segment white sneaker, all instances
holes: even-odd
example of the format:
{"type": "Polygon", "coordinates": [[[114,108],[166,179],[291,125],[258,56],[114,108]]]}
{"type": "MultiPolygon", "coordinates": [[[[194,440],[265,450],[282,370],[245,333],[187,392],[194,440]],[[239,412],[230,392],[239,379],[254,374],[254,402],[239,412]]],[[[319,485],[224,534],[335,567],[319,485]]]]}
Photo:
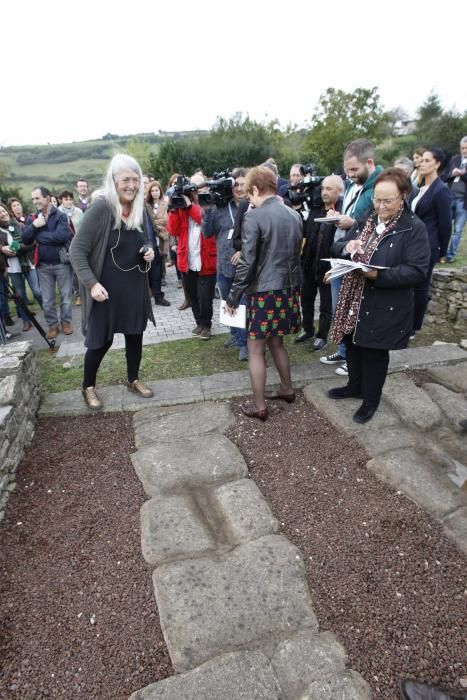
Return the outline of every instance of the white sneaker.
{"type": "Polygon", "coordinates": [[[345,362],[339,367],[335,370],[335,372],[337,375],[344,376],[348,376],[348,370],[347,363],[345,362]]]}

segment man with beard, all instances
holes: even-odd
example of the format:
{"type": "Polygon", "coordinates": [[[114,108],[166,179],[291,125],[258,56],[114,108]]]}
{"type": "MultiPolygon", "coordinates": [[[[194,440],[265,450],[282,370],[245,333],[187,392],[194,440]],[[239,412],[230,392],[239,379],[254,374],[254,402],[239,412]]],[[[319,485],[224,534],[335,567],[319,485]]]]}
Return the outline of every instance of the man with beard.
{"type": "MultiPolygon", "coordinates": [[[[336,241],[345,236],[346,231],[372,207],[372,202],[374,183],[377,177],[383,170],[383,166],[376,166],[374,160],[374,147],[367,139],[356,139],[348,144],[344,152],[343,160],[345,173],[347,177],[342,209],[334,239],[336,241]]],[[[346,357],[345,345],[338,345],[338,351],[319,360],[325,364],[341,364],[335,371],[339,375],[347,376],[346,357]]],[[[336,307],[342,280],[339,278],[331,281],[333,313],[336,307]]]]}

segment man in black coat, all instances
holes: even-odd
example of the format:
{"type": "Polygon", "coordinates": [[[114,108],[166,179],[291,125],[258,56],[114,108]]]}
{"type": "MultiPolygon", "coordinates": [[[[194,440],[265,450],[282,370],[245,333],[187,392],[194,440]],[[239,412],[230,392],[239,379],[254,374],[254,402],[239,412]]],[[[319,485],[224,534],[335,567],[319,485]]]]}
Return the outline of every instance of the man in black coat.
{"type": "Polygon", "coordinates": [[[344,184],[339,175],[330,175],[324,179],[321,188],[321,197],[323,201],[323,206],[319,212],[311,211],[305,223],[305,241],[302,253],[302,262],[303,280],[301,290],[302,322],[302,330],[297,337],[296,343],[304,342],[309,339],[313,339],[309,350],[314,351],[321,351],[326,347],[328,335],[332,320],[332,308],[331,289],[330,285],[324,283],[324,276],[330,268],[330,264],[321,258],[329,258],[336,230],[335,223],[314,222],[314,218],[323,218],[334,212],[340,212],[344,184]],[[314,320],[314,310],[316,297],[319,292],[320,302],[318,331],[315,337],[314,320]]]}

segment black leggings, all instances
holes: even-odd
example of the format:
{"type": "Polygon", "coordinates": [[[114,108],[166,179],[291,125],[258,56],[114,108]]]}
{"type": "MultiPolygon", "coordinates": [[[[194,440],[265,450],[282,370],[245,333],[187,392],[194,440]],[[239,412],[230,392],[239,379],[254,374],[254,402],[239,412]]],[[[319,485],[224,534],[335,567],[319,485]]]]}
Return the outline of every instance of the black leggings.
{"type": "MultiPolygon", "coordinates": [[[[132,382],[138,379],[139,368],[142,355],[142,345],[143,335],[139,334],[135,335],[125,334],[125,350],[127,366],[127,373],[128,381],[132,382]]],[[[84,361],[84,368],[83,389],[96,386],[96,376],[100,365],[105,355],[110,348],[113,341],[111,341],[102,347],[97,349],[87,349],[84,361]]]]}

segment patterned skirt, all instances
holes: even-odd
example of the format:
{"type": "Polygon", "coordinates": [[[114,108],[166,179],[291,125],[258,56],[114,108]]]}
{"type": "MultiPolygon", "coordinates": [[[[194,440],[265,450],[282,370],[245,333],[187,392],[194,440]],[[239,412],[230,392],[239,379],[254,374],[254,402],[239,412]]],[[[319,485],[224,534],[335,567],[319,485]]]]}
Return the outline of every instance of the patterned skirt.
{"type": "Polygon", "coordinates": [[[266,339],[272,336],[282,336],[298,332],[301,326],[300,303],[300,288],[262,292],[258,292],[247,296],[247,321],[246,325],[248,337],[252,339],[266,339]]]}

